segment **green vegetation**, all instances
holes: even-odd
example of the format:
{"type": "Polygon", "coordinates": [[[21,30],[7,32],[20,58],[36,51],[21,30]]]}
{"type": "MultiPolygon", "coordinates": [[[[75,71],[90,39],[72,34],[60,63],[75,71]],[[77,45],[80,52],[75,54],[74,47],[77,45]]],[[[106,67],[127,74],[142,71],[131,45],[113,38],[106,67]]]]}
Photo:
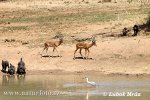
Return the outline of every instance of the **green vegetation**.
{"type": "Polygon", "coordinates": [[[9,27],[4,27],[0,30],[4,31],[8,31],[21,30],[27,30],[29,28],[26,26],[7,26],[9,27]]]}
{"type": "MultiPolygon", "coordinates": [[[[6,18],[2,18],[0,19],[0,23],[31,23],[37,23],[38,26],[53,26],[62,24],[79,23],[95,23],[109,21],[113,21],[118,20],[118,16],[119,16],[119,20],[122,20],[136,17],[136,15],[143,14],[148,14],[150,11],[150,9],[139,9],[137,10],[119,11],[115,12],[117,11],[98,12],[91,12],[77,13],[58,15],[53,16],[51,15],[43,15],[45,14],[38,16],[39,15],[35,15],[32,17],[22,17],[6,18]]],[[[4,27],[3,29],[4,31],[11,30],[26,30],[29,28],[26,26],[10,26],[8,27],[4,27]]]]}
{"type": "Polygon", "coordinates": [[[109,19],[115,20],[116,15],[115,14],[103,13],[88,13],[84,14],[72,14],[68,15],[54,16],[44,16],[30,17],[26,18],[24,17],[18,18],[4,19],[0,19],[0,23],[8,22],[12,23],[13,21],[13,23],[18,22],[22,23],[23,22],[36,22],[40,23],[51,22],[72,22],[76,21],[75,22],[79,21],[84,22],[88,22],[92,23],[90,22],[102,21],[106,21],[111,20],[109,19]]]}
{"type": "MultiPolygon", "coordinates": [[[[104,21],[117,20],[118,15],[113,11],[111,12],[94,12],[82,13],[68,14],[64,15],[48,16],[44,15],[42,16],[38,16],[38,15],[34,17],[24,17],[16,18],[18,17],[14,18],[4,19],[0,19],[0,23],[7,22],[13,23],[18,22],[16,23],[29,22],[36,22],[41,23],[54,22],[58,23],[56,22],[83,22],[92,23],[104,21]]],[[[126,14],[124,11],[120,11],[116,12],[120,14],[119,15],[123,18],[120,19],[126,19],[138,14],[148,14],[148,13],[150,10],[150,9],[146,9],[142,10],[134,10],[126,11],[130,14],[126,14]]]]}

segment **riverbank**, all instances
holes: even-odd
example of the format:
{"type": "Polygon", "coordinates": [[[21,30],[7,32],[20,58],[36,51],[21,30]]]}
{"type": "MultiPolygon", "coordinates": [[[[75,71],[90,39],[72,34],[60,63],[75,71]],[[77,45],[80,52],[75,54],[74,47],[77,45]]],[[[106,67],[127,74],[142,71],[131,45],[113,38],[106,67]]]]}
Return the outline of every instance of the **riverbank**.
{"type": "MultiPolygon", "coordinates": [[[[111,37],[105,38],[105,40],[101,38],[97,38],[97,46],[98,47],[94,46],[90,49],[90,55],[89,59],[85,60],[85,59],[78,58],[74,60],[73,58],[73,54],[75,49],[75,44],[64,44],[60,46],[57,48],[59,53],[60,57],[54,57],[54,58],[46,56],[45,57],[41,57],[41,53],[43,49],[43,47],[29,47],[22,45],[16,46],[18,45],[11,45],[16,43],[4,43],[0,48],[0,59],[7,60],[11,63],[17,67],[17,63],[18,63],[21,57],[23,57],[24,62],[26,63],[26,67],[30,74],[34,74],[55,73],[81,73],[91,71],[97,72],[105,74],[119,74],[130,75],[142,74],[140,75],[146,74],[150,74],[150,59],[149,42],[150,38],[147,36],[138,36],[136,37],[127,37],[113,38],[111,37]]],[[[51,55],[52,53],[52,48],[49,48],[48,54],[51,55]]],[[[79,53],[77,51],[76,57],[80,57],[79,53]]],[[[57,53],[53,54],[57,56],[57,53]]],[[[84,50],[82,52],[84,55],[84,50]]]]}

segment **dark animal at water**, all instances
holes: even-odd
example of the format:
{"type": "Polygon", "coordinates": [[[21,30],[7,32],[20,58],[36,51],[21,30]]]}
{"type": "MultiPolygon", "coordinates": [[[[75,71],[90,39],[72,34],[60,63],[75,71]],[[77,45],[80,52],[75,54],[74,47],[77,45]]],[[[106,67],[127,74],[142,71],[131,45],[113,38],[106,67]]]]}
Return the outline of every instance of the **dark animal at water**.
{"type": "Polygon", "coordinates": [[[6,69],[7,69],[8,66],[9,68],[9,62],[7,61],[2,60],[2,70],[0,70],[4,73],[7,73],[6,69]]]}
{"type": "Polygon", "coordinates": [[[15,73],[15,65],[14,67],[11,63],[10,66],[9,66],[7,74],[14,75],[15,73]]]}
{"type": "Polygon", "coordinates": [[[131,36],[137,36],[137,35],[139,31],[139,27],[136,25],[135,24],[133,28],[134,34],[131,36]]]}
{"type": "Polygon", "coordinates": [[[123,34],[123,36],[127,36],[127,33],[131,30],[129,30],[125,27],[122,32],[123,34]]]}
{"type": "Polygon", "coordinates": [[[17,72],[18,75],[22,75],[26,74],[25,68],[26,70],[25,65],[25,64],[22,59],[22,57],[18,63],[17,72]]]}

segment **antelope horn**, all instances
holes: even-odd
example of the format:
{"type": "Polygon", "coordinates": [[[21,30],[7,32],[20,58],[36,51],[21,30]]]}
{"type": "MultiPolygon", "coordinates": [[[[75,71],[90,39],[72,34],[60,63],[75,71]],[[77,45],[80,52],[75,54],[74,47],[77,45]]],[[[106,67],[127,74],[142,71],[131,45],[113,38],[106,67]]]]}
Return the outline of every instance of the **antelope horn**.
{"type": "Polygon", "coordinates": [[[58,39],[62,40],[63,38],[63,36],[58,39]]]}
{"type": "Polygon", "coordinates": [[[95,41],[95,36],[92,36],[92,41],[95,42],[96,40],[95,41]]]}

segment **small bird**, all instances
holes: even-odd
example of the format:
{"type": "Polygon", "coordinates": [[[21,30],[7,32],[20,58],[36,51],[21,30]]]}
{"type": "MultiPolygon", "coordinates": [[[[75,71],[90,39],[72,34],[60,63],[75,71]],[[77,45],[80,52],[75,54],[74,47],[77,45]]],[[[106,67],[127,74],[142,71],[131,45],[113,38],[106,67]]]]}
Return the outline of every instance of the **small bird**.
{"type": "Polygon", "coordinates": [[[91,86],[95,86],[97,84],[95,82],[91,81],[90,82],[86,76],[86,81],[87,83],[93,85],[91,86]]]}

